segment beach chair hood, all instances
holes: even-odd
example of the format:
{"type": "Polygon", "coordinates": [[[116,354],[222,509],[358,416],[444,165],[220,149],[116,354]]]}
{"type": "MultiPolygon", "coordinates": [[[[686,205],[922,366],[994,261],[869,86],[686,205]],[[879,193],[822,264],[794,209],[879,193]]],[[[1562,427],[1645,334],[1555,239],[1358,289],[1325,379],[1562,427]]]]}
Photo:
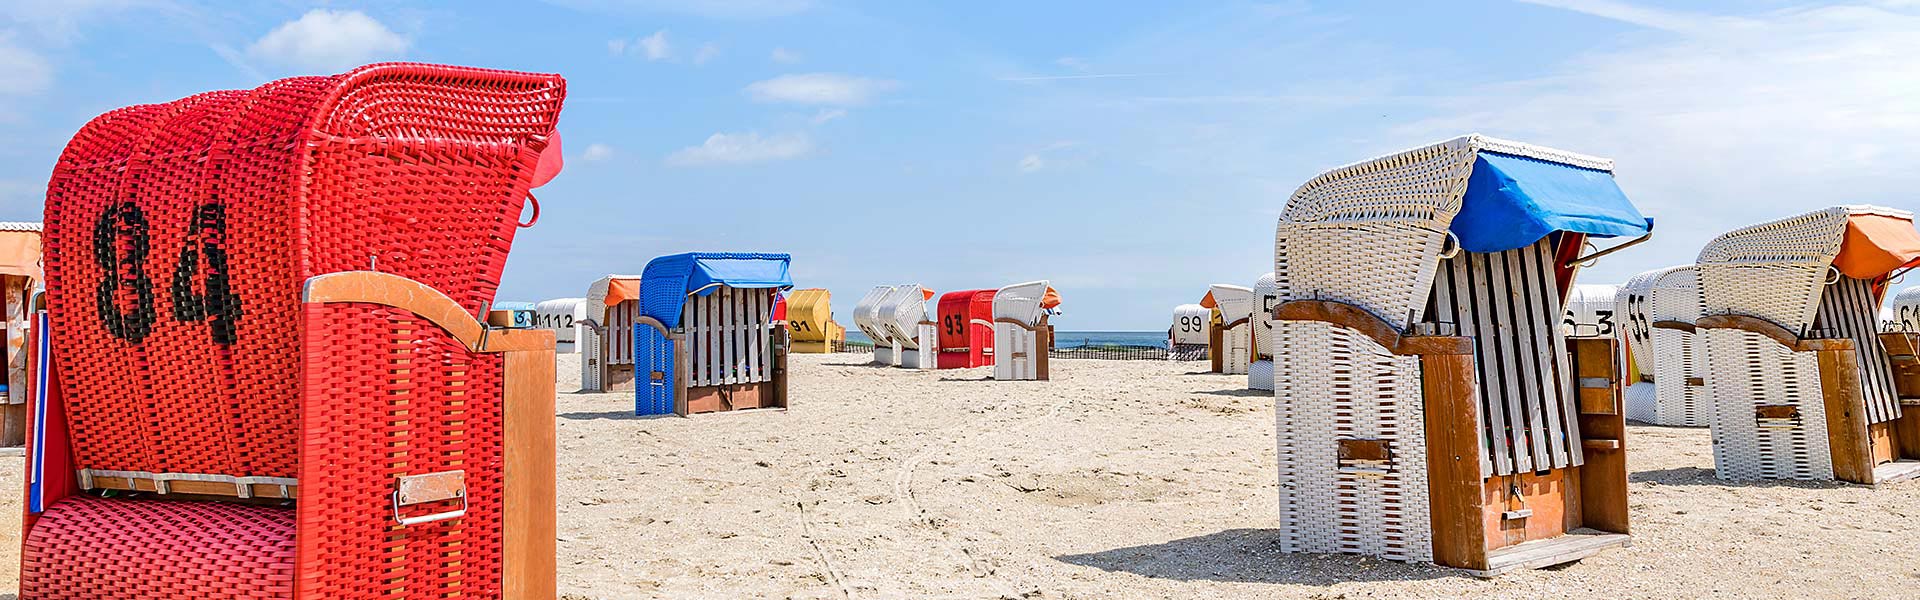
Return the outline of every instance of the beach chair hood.
{"type": "Polygon", "coordinates": [[[789,272],[790,255],[783,253],[736,253],[692,252],[658,257],[649,262],[642,275],[642,314],[656,319],[669,328],[679,327],[682,308],[688,295],[710,295],[720,286],[748,289],[790,289],[793,285],[789,272]]]}
{"type": "Polygon", "coordinates": [[[1920,264],[1920,232],[1915,231],[1911,212],[1869,205],[1838,206],[1733,230],[1707,243],[1698,258],[1705,315],[1737,313],[1761,318],[1798,332],[1813,324],[1824,288],[1842,277],[1866,280],[1884,292],[1885,278],[1893,272],[1920,264]]]}

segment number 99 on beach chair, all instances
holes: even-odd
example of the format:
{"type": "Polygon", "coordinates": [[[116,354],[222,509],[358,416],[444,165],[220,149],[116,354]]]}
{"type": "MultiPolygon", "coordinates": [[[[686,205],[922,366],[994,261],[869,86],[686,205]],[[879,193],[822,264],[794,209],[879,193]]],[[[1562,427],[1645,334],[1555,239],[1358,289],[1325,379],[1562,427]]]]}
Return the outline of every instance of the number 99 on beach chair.
{"type": "Polygon", "coordinates": [[[1835,480],[1871,484],[1920,476],[1920,428],[1920,408],[1902,399],[1920,393],[1898,374],[1914,367],[1915,335],[1904,333],[1879,334],[1879,309],[1891,274],[1920,265],[1920,232],[1916,232],[1909,212],[1870,206],[1840,206],[1738,229],[1718,237],[1703,248],[1697,261],[1703,314],[1696,322],[1696,337],[1706,349],[1705,378],[1711,405],[1716,476],[1732,480],[1771,479],[1835,480]]]}
{"type": "Polygon", "coordinates": [[[1610,251],[1579,256],[1589,237],[1648,236],[1651,226],[1614,185],[1608,160],[1477,136],[1470,136],[1332,170],[1299,187],[1281,214],[1276,237],[1275,370],[1288,378],[1276,391],[1282,548],[1288,551],[1360,553],[1458,567],[1483,575],[1574,560],[1627,539],[1626,475],[1614,341],[1607,338],[1568,340],[1560,325],[1578,266],[1610,251]]]}
{"type": "Polygon", "coordinates": [[[636,415],[688,414],[742,409],[787,406],[787,342],[785,331],[773,318],[778,293],[793,286],[788,270],[790,261],[788,254],[695,252],[658,257],[649,262],[642,274],[640,315],[631,331],[636,353],[636,415]]]}
{"type": "Polygon", "coordinates": [[[63,152],[48,186],[46,311],[37,314],[34,400],[21,578],[22,598],[552,598],[554,594],[553,339],[549,331],[490,329],[477,317],[494,293],[530,189],[557,173],[560,150],[554,128],[565,90],[559,76],[389,63],[330,77],[304,77],[108,112],[84,126],[63,152]]]}

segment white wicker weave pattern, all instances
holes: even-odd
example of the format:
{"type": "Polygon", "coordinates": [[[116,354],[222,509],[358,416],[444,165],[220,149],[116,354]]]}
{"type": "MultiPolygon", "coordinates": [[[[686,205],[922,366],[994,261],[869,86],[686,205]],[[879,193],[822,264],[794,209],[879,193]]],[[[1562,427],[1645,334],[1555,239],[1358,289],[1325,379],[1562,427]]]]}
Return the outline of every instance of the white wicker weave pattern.
{"type": "Polygon", "coordinates": [[[1041,304],[1050,282],[1043,280],[1006,286],[996,292],[993,303],[995,347],[994,380],[1032,380],[1038,378],[1038,358],[1049,349],[1039,347],[1036,333],[998,320],[1004,318],[1016,319],[1029,325],[1038,325],[1046,314],[1041,304]]]}
{"type": "Polygon", "coordinates": [[[1642,372],[1655,380],[1641,391],[1628,390],[1627,409],[1629,418],[1650,424],[1697,427],[1709,425],[1708,413],[1710,408],[1705,386],[1690,385],[1691,379],[1702,378],[1701,360],[1695,334],[1669,329],[1653,329],[1652,322],[1668,320],[1692,323],[1701,315],[1699,290],[1696,284],[1696,268],[1692,265],[1683,265],[1641,273],[1631,280],[1617,298],[1630,335],[1634,358],[1642,372]]]}
{"type": "Polygon", "coordinates": [[[1221,315],[1223,326],[1241,322],[1222,331],[1223,372],[1227,374],[1246,374],[1252,359],[1252,319],[1257,301],[1254,291],[1250,288],[1234,285],[1216,284],[1211,287],[1210,292],[1221,315]]]}
{"type": "Polygon", "coordinates": [[[1813,321],[1822,289],[1843,241],[1848,218],[1858,210],[1873,210],[1869,207],[1835,207],[1731,231],[1714,239],[1702,250],[1697,260],[1704,315],[1736,313],[1763,318],[1802,335],[1813,321]]]}
{"type": "Polygon", "coordinates": [[[1274,272],[1261,276],[1252,288],[1256,299],[1256,305],[1253,313],[1255,345],[1255,360],[1271,356],[1273,349],[1273,326],[1272,311],[1279,303],[1279,293],[1274,272]]]}

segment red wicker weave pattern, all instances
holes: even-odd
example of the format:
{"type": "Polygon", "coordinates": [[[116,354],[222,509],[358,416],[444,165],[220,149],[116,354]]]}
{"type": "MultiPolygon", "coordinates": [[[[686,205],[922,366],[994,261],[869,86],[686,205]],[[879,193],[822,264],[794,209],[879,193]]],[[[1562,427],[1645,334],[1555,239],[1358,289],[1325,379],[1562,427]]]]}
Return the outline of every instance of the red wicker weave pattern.
{"type": "MultiPolygon", "coordinates": [[[[403,310],[359,304],[310,305],[307,309],[303,420],[313,424],[302,436],[301,498],[298,505],[301,596],[313,598],[436,598],[444,596],[491,598],[501,595],[501,520],[503,447],[502,360],[498,354],[471,354],[445,331],[403,310]],[[466,517],[407,527],[395,524],[389,502],[396,477],[464,469],[470,499],[466,517]]],[[[457,502],[405,507],[405,516],[411,517],[458,508],[457,502]]]]}
{"type": "Polygon", "coordinates": [[[551,133],[565,91],[558,77],[420,65],[375,65],[340,76],[286,79],[250,91],[214,92],[166,104],[133,107],[105,114],[80,131],[66,149],[49,186],[46,241],[49,302],[62,342],[56,350],[72,417],[77,468],[293,477],[295,472],[298,287],[310,275],[375,267],[429,284],[475,312],[494,292],[540,150],[551,133]],[[209,286],[214,272],[224,274],[232,294],[223,296],[209,286]],[[102,288],[121,319],[99,309],[102,288]],[[214,253],[225,252],[224,272],[210,263],[214,253]]]}
{"type": "Polygon", "coordinates": [[[203,599],[207,600],[291,598],[294,578],[294,513],[287,509],[220,503],[106,499],[76,495],[49,508],[29,532],[23,544],[21,597],[36,600],[76,600],[144,598],[203,599]]]}

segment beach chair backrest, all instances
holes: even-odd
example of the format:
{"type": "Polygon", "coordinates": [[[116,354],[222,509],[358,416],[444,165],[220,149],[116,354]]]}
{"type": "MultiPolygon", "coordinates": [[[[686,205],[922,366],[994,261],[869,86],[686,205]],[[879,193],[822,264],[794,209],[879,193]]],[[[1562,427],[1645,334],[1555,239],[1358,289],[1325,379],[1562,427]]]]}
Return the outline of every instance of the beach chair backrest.
{"type": "Polygon", "coordinates": [[[585,298],[574,297],[545,300],[535,304],[535,326],[555,332],[557,348],[561,353],[578,352],[579,330],[584,328],[587,314],[585,298]]]}
{"type": "Polygon", "coordinates": [[[926,295],[925,288],[918,284],[910,284],[897,287],[879,305],[879,321],[889,338],[903,349],[909,350],[918,349],[920,345],[919,326],[921,322],[930,320],[926,308],[926,295]]]}
{"type": "Polygon", "coordinates": [[[994,296],[993,305],[993,315],[996,320],[1005,318],[1018,320],[1028,325],[1038,325],[1046,314],[1042,307],[1042,302],[1049,287],[1049,281],[1042,280],[1017,284],[1000,288],[994,296]]]}
{"type": "Polygon", "coordinates": [[[1697,260],[1704,315],[1740,314],[1768,320],[1802,336],[1806,335],[1816,315],[1824,287],[1835,276],[1833,261],[1840,252],[1851,211],[1849,207],[1835,207],[1737,229],[1719,236],[1704,246],[1697,260]]]}
{"type": "Polygon", "coordinates": [[[881,285],[873,288],[857,303],[854,310],[855,324],[878,348],[890,345],[891,340],[880,320],[880,306],[893,292],[896,286],[881,285]]]}
{"type": "Polygon", "coordinates": [[[1274,328],[1272,316],[1273,310],[1279,303],[1281,296],[1275,273],[1270,272],[1259,278],[1252,288],[1255,298],[1255,303],[1253,316],[1256,360],[1272,355],[1273,343],[1272,337],[1274,328]]]}
{"type": "Polygon", "coordinates": [[[969,356],[968,364],[976,362],[983,364],[989,359],[992,345],[992,302],[996,290],[961,290],[940,295],[936,308],[938,348],[943,352],[966,352],[969,356]]]}
{"type": "Polygon", "coordinates": [[[1920,286],[1905,288],[1897,294],[1891,304],[1893,328],[1898,331],[1920,333],[1920,286]]]}
{"type": "Polygon", "coordinates": [[[1900,398],[1895,389],[1893,366],[1879,339],[1878,311],[1880,296],[1873,281],[1841,275],[1838,280],[1824,288],[1813,328],[1819,336],[1854,340],[1861,379],[1859,383],[1865,400],[1868,423],[1883,423],[1901,417],[1900,398]]]}
{"type": "Polygon", "coordinates": [[[1177,345],[1205,345],[1209,343],[1209,336],[1213,326],[1211,319],[1211,310],[1199,304],[1183,304],[1175,307],[1173,313],[1173,343],[1177,345]]]}
{"type": "Polygon", "coordinates": [[[722,287],[712,293],[687,297],[682,317],[682,327],[685,331],[687,359],[691,367],[687,386],[692,387],[752,383],[770,380],[772,362],[773,304],[777,291],[773,289],[722,287]]]}
{"type": "Polygon", "coordinates": [[[1615,299],[1619,286],[1599,284],[1581,284],[1573,287],[1566,303],[1566,313],[1562,325],[1564,335],[1571,337],[1591,337],[1614,338],[1620,329],[1615,307],[1615,299]]]}
{"type": "Polygon", "coordinates": [[[786,299],[788,328],[793,340],[797,342],[828,342],[832,320],[830,293],[827,289],[810,288],[793,291],[786,299]]]}
{"type": "Polygon", "coordinates": [[[1643,379],[1655,390],[1649,398],[1633,398],[1628,404],[1629,418],[1647,423],[1675,426],[1707,426],[1709,410],[1701,364],[1703,360],[1694,331],[1654,326],[1658,322],[1692,325],[1702,314],[1695,266],[1688,264],[1650,271],[1636,275],[1616,294],[1616,311],[1628,343],[1630,355],[1643,379]]]}

